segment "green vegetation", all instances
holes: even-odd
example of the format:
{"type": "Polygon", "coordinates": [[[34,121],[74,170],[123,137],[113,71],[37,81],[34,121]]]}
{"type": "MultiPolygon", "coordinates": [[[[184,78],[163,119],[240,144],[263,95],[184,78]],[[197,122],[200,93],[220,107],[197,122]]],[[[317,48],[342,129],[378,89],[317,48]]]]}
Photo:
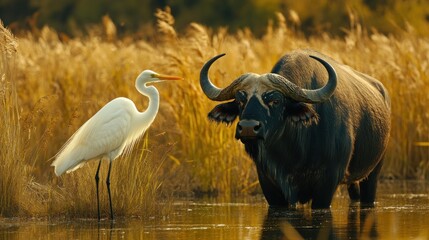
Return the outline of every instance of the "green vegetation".
{"type": "MultiPolygon", "coordinates": [[[[171,201],[174,196],[198,193],[215,193],[227,199],[235,194],[260,192],[252,161],[247,157],[241,144],[234,139],[234,128],[210,123],[206,116],[215,104],[206,98],[199,87],[199,70],[206,60],[219,53],[226,52],[227,56],[213,67],[210,74],[216,85],[225,86],[244,72],[268,72],[276,61],[286,52],[299,48],[312,48],[329,55],[335,59],[381,80],[391,94],[393,110],[391,139],[382,176],[397,178],[428,178],[429,170],[427,148],[415,146],[415,141],[427,141],[429,130],[428,96],[429,77],[427,70],[429,62],[429,41],[412,30],[402,31],[395,36],[378,33],[366,34],[360,25],[354,22],[343,37],[333,37],[327,34],[306,38],[287,23],[282,14],[277,14],[276,22],[268,24],[261,38],[256,38],[250,30],[239,30],[233,34],[223,28],[213,30],[196,23],[189,24],[184,33],[177,33],[173,27],[174,19],[168,11],[157,11],[157,28],[143,33],[153,40],[117,39],[109,18],[104,19],[104,25],[92,29],[88,36],[79,38],[60,38],[58,32],[48,27],[15,38],[1,26],[0,101],[0,211],[0,215],[96,217],[94,176],[97,162],[93,162],[75,172],[57,178],[50,166],[51,159],[73,132],[102,106],[115,97],[126,96],[133,100],[140,110],[146,107],[147,101],[134,88],[134,79],[143,69],[151,69],[163,73],[183,76],[186,80],[158,86],[161,94],[160,112],[154,124],[131,155],[115,160],[112,175],[112,190],[115,213],[129,216],[134,215],[147,216],[166,209],[157,209],[156,201],[171,201]]],[[[101,190],[102,209],[107,210],[107,194],[101,190]]],[[[101,175],[103,180],[107,171],[107,164],[103,164],[101,175]]]]}

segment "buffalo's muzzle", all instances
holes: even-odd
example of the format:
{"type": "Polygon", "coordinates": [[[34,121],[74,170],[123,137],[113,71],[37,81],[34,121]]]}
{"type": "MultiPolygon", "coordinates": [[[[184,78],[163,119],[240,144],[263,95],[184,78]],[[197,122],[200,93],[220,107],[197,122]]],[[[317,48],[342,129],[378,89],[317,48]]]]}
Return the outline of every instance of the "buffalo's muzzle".
{"type": "Polygon", "coordinates": [[[238,139],[244,140],[251,139],[263,138],[263,126],[260,121],[252,120],[240,120],[237,126],[236,132],[236,136],[234,136],[238,139]]]}

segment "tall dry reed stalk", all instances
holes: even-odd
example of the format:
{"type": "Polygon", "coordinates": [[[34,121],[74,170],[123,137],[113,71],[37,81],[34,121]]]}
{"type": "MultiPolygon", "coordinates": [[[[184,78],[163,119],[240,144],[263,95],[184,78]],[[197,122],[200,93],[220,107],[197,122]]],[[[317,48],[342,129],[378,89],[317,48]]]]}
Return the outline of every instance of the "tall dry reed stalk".
{"type": "Polygon", "coordinates": [[[13,35],[5,28],[0,21],[0,215],[8,216],[13,215],[20,210],[21,192],[25,187],[28,176],[27,168],[24,163],[23,147],[21,139],[20,116],[20,107],[18,102],[16,80],[16,60],[17,42],[13,35]]]}

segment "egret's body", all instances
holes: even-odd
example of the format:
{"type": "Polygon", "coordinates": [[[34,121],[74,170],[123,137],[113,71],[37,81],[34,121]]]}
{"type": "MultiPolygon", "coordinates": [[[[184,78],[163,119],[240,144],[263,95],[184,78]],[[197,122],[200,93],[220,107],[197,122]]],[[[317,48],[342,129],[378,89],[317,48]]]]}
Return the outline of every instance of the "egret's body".
{"type": "Polygon", "coordinates": [[[55,173],[58,177],[65,172],[69,173],[81,167],[87,162],[94,159],[100,159],[95,178],[97,190],[98,217],[100,221],[98,189],[99,176],[98,175],[102,159],[107,159],[109,162],[109,169],[106,182],[108,190],[111,214],[113,220],[113,213],[110,192],[110,172],[112,162],[125,151],[130,150],[137,139],[144,134],[144,133],[154,120],[159,108],[159,94],[157,90],[154,86],[146,86],[147,83],[165,80],[175,80],[182,79],[179,77],[161,75],[149,70],[145,70],[140,74],[136,80],[136,89],[143,95],[147,96],[150,101],[147,109],[143,112],[139,112],[134,103],[129,99],[121,97],[115,99],[111,101],[102,108],[73,134],[73,135],[60,150],[52,164],[55,168],[55,173]]]}

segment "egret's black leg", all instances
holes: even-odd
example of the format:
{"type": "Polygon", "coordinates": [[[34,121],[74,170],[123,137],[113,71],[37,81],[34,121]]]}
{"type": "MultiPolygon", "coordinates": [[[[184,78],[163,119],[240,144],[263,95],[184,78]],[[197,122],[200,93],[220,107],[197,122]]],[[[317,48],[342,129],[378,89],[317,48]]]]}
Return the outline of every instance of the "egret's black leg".
{"type": "Polygon", "coordinates": [[[109,164],[108,174],[107,176],[106,183],[108,191],[109,200],[110,206],[111,220],[113,220],[114,219],[113,212],[111,197],[110,184],[110,175],[111,171],[112,161],[110,161],[109,164]]]}
{"type": "Polygon", "coordinates": [[[95,177],[96,185],[97,202],[98,216],[98,221],[100,221],[100,212],[99,195],[99,172],[101,164],[102,159],[100,159],[99,165],[98,165],[95,177]]]}

